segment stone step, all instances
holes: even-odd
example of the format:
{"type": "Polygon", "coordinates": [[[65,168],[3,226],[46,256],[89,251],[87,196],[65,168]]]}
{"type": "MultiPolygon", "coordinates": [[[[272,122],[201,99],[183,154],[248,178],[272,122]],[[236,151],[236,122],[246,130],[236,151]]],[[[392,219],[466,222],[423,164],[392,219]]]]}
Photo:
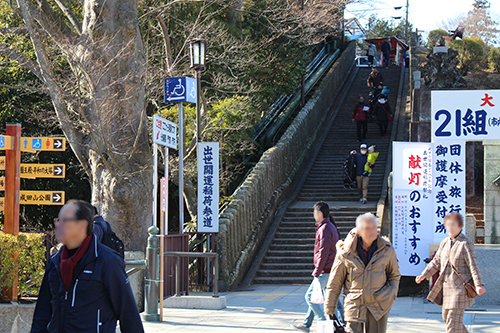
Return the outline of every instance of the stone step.
{"type": "Polygon", "coordinates": [[[308,285],[312,282],[313,278],[312,276],[308,277],[301,277],[290,276],[286,277],[257,277],[254,279],[254,283],[259,284],[287,284],[308,285]]]}
{"type": "Polygon", "coordinates": [[[304,251],[314,251],[314,243],[312,244],[298,242],[294,244],[271,244],[270,246],[270,250],[285,251],[293,251],[297,250],[304,251]]]}
{"type": "Polygon", "coordinates": [[[315,236],[315,232],[280,232],[278,231],[275,236],[277,238],[314,238],[315,236]]]}
{"type": "Polygon", "coordinates": [[[273,245],[276,244],[276,245],[281,244],[310,244],[314,245],[315,241],[315,238],[275,238],[272,243],[273,245]]]}
{"type": "Polygon", "coordinates": [[[281,270],[285,269],[290,270],[310,270],[311,273],[314,268],[314,263],[312,262],[310,263],[265,263],[261,264],[260,268],[263,270],[271,270],[276,269],[281,270]]]}
{"type": "Polygon", "coordinates": [[[257,276],[279,277],[286,277],[290,276],[299,277],[306,277],[311,276],[312,271],[309,269],[285,269],[277,270],[272,269],[274,270],[258,270],[257,272],[257,276]]]}
{"type": "Polygon", "coordinates": [[[298,263],[312,263],[313,261],[313,255],[311,254],[308,256],[304,256],[298,257],[290,256],[284,257],[286,256],[266,256],[263,261],[263,263],[274,263],[272,264],[287,263],[291,264],[298,263]]]}
{"type": "Polygon", "coordinates": [[[311,251],[293,251],[273,250],[268,250],[267,252],[267,256],[272,257],[272,256],[281,257],[305,257],[312,258],[313,256],[313,252],[311,251]]]}

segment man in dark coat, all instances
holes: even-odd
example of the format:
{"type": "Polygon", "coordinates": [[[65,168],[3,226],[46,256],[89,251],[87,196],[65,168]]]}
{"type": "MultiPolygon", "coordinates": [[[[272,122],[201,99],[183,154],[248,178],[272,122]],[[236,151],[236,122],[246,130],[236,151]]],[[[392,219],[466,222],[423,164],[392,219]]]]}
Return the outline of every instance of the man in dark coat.
{"type": "Polygon", "coordinates": [[[392,117],[392,111],[388,101],[384,95],[380,95],[378,99],[375,104],[374,111],[373,111],[378,123],[381,137],[387,133],[387,129],[392,117]]]}
{"type": "Polygon", "coordinates": [[[384,60],[384,65],[387,69],[389,65],[390,54],[392,47],[389,39],[387,39],[382,43],[381,48],[381,50],[383,54],[384,60]]]}
{"type": "Polygon", "coordinates": [[[367,80],[367,86],[371,88],[376,88],[379,84],[383,82],[383,77],[381,73],[376,69],[378,68],[373,67],[371,72],[367,80]]]}
{"type": "Polygon", "coordinates": [[[357,128],[357,137],[358,143],[366,138],[367,131],[368,115],[370,111],[370,107],[368,103],[366,103],[363,96],[359,96],[358,101],[354,108],[352,115],[352,123],[356,122],[357,128]]]}
{"type": "Polygon", "coordinates": [[[78,200],[71,200],[59,211],[59,217],[55,223],[57,239],[63,246],[48,262],[40,290],[34,314],[31,333],[79,333],[84,332],[115,333],[118,319],[120,322],[120,329],[122,333],[143,333],[144,331],[134,297],[126,273],[123,259],[114,251],[98,242],[93,232],[93,224],[94,212],[92,207],[89,203],[78,200]]]}

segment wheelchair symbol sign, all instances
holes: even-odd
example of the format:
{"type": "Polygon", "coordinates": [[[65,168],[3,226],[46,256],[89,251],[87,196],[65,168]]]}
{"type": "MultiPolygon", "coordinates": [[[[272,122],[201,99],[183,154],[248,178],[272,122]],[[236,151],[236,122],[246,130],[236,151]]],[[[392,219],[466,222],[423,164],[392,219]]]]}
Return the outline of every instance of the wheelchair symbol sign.
{"type": "Polygon", "coordinates": [[[166,103],[170,103],[187,102],[196,103],[196,95],[197,97],[196,88],[196,81],[194,78],[186,77],[179,77],[175,78],[171,78],[165,79],[164,84],[165,93],[164,100],[166,103]]]}
{"type": "Polygon", "coordinates": [[[42,147],[42,139],[37,139],[33,138],[32,141],[32,149],[41,149],[42,147]]]}

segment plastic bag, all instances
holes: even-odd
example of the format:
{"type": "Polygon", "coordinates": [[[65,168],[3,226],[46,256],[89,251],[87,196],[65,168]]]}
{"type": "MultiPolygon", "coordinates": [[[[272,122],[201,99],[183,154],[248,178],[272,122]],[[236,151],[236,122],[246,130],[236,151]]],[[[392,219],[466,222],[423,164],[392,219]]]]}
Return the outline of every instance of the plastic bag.
{"type": "Polygon", "coordinates": [[[317,278],[316,277],[313,281],[313,291],[311,297],[311,303],[316,304],[322,304],[324,303],[324,299],[323,292],[321,286],[321,284],[317,278]]]}
{"type": "Polygon", "coordinates": [[[317,332],[320,333],[334,333],[335,331],[333,320],[327,319],[329,320],[321,321],[317,321],[317,332]]]}

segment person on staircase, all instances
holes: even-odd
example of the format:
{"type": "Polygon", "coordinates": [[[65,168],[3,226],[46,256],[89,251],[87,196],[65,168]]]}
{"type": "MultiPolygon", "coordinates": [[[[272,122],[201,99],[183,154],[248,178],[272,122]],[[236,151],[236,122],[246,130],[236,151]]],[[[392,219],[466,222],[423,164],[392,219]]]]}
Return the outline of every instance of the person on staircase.
{"type": "Polygon", "coordinates": [[[359,202],[363,204],[367,203],[367,197],[369,178],[368,176],[364,176],[365,170],[365,166],[367,162],[367,156],[368,158],[367,152],[368,152],[366,144],[360,144],[360,152],[356,154],[356,179],[358,188],[359,202]]]}
{"type": "Polygon", "coordinates": [[[381,83],[384,81],[383,78],[382,74],[376,69],[378,68],[373,67],[371,72],[367,80],[367,86],[371,88],[375,88],[381,83]]]}
{"type": "Polygon", "coordinates": [[[382,44],[381,46],[381,50],[383,54],[383,60],[385,68],[388,69],[390,56],[391,51],[392,47],[389,39],[386,39],[382,44]]]}
{"type": "Polygon", "coordinates": [[[375,117],[377,121],[379,127],[380,135],[383,136],[387,133],[388,125],[390,124],[392,117],[392,111],[389,102],[384,94],[380,94],[378,99],[375,104],[373,111],[375,117]]]}
{"type": "Polygon", "coordinates": [[[376,65],[375,62],[375,58],[377,50],[377,49],[376,45],[372,42],[371,41],[368,45],[367,50],[368,62],[370,67],[376,65]]]}
{"type": "Polygon", "coordinates": [[[370,105],[365,101],[364,96],[360,95],[358,98],[358,103],[354,107],[352,115],[352,123],[356,122],[357,128],[357,142],[360,142],[366,138],[367,131],[368,115],[370,111],[370,105]]]}
{"type": "MultiPolygon", "coordinates": [[[[330,214],[330,207],[324,202],[320,201],[315,204],[313,208],[314,212],[314,218],[317,226],[314,250],[314,269],[312,273],[314,280],[318,280],[324,293],[331,269],[336,256],[336,243],[340,240],[340,235],[333,219],[330,214]]],[[[305,299],[308,306],[306,317],[302,324],[291,324],[291,327],[298,331],[305,332],[309,332],[315,317],[319,321],[325,321],[326,319],[322,304],[315,304],[311,302],[315,281],[313,281],[305,294],[305,299]]],[[[343,322],[342,303],[338,299],[337,304],[338,311],[334,313],[342,324],[343,322]]]]}
{"type": "Polygon", "coordinates": [[[349,333],[385,333],[387,329],[388,317],[397,295],[401,276],[395,251],[391,244],[378,235],[378,223],[376,217],[371,212],[357,216],[356,227],[350,231],[345,240],[337,243],[338,253],[331,271],[326,291],[324,311],[328,315],[335,313],[338,306],[337,300],[343,288],[345,317],[346,325],[345,330],[349,333]]]}

